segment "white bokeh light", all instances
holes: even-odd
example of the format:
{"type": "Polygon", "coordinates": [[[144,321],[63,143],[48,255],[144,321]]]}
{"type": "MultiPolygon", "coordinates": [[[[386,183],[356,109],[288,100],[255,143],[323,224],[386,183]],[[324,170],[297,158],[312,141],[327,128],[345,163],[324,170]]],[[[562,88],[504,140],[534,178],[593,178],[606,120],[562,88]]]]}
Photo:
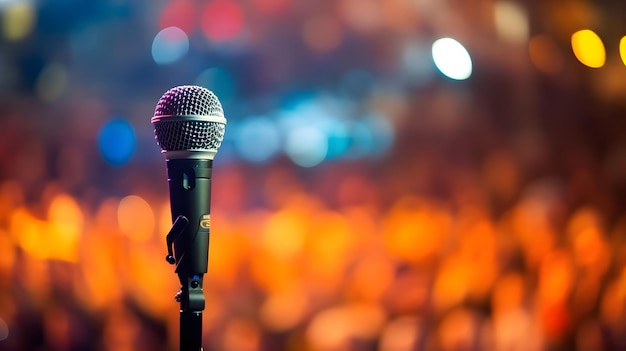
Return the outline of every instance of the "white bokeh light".
{"type": "Polygon", "coordinates": [[[463,45],[454,39],[450,38],[442,38],[435,41],[432,46],[432,55],[435,65],[440,72],[449,78],[456,80],[464,80],[470,77],[472,72],[472,61],[470,55],[463,45]]]}
{"type": "Polygon", "coordinates": [[[312,167],[321,163],[326,157],[328,149],[328,137],[323,131],[313,126],[302,125],[290,131],[287,137],[285,147],[285,152],[294,163],[302,167],[312,167]]]}

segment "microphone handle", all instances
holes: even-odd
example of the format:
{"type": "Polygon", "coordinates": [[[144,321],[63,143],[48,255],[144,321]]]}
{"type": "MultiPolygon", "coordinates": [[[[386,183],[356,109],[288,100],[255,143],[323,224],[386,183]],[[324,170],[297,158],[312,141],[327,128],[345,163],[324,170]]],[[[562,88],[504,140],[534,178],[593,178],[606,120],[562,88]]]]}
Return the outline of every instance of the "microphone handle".
{"type": "Polygon", "coordinates": [[[190,221],[184,230],[174,241],[174,254],[176,262],[176,272],[179,276],[182,285],[186,285],[188,278],[198,279],[201,283],[203,274],[207,272],[208,264],[208,253],[210,230],[210,204],[211,190],[212,160],[204,159],[172,159],[167,161],[167,167],[172,222],[180,215],[184,216],[190,221]]]}

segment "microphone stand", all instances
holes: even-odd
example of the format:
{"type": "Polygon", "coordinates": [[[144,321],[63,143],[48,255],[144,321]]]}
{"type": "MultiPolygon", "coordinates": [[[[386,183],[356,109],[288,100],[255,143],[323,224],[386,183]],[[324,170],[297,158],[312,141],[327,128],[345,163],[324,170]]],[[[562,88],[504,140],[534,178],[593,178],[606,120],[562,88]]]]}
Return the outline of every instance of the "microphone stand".
{"type": "MultiPolygon", "coordinates": [[[[175,296],[175,300],[180,303],[180,351],[202,351],[202,312],[205,307],[205,299],[202,288],[203,280],[203,275],[190,275],[183,272],[178,272],[179,278],[182,284],[181,289],[175,296]]],[[[166,237],[168,254],[165,260],[172,265],[176,263],[173,253],[173,244],[176,238],[182,233],[189,223],[189,221],[186,217],[181,215],[176,218],[172,227],[166,237]]]]}
{"type": "Polygon", "coordinates": [[[180,291],[177,295],[176,299],[180,301],[180,351],[202,351],[202,312],[205,306],[205,299],[202,289],[201,278],[196,277],[188,277],[187,284],[182,286],[180,291]]]}

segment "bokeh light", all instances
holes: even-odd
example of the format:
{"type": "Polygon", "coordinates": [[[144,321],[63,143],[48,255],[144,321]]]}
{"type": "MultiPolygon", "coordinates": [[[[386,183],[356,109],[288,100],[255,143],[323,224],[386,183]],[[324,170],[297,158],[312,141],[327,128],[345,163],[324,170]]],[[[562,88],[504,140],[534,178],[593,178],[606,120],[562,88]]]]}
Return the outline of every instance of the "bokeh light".
{"type": "Polygon", "coordinates": [[[207,2],[202,11],[201,18],[201,28],[207,38],[216,42],[226,42],[234,39],[240,36],[244,28],[245,15],[241,6],[237,2],[230,0],[212,0],[207,2]]]}
{"type": "Polygon", "coordinates": [[[555,40],[544,34],[539,34],[531,38],[528,44],[530,60],[537,69],[542,72],[548,74],[557,74],[563,69],[564,59],[562,53],[561,53],[555,40]]]}
{"type": "Polygon", "coordinates": [[[101,156],[110,164],[116,166],[121,166],[128,162],[135,150],[136,142],[136,137],[133,127],[125,120],[120,118],[116,118],[106,122],[101,128],[98,134],[98,146],[101,156]]]}
{"type": "Polygon", "coordinates": [[[237,129],[235,138],[235,146],[240,156],[244,159],[253,162],[261,163],[266,162],[272,157],[276,155],[281,151],[282,141],[278,128],[273,121],[265,117],[261,117],[251,116],[240,122],[237,129]]]}
{"type": "Polygon", "coordinates": [[[51,102],[59,98],[63,94],[67,87],[68,80],[66,68],[62,65],[57,63],[51,63],[45,67],[40,73],[36,83],[36,88],[38,96],[44,101],[51,102]]]}
{"type": "Polygon", "coordinates": [[[194,0],[171,0],[162,9],[159,19],[159,28],[162,30],[171,27],[176,27],[182,30],[189,36],[198,27],[199,21],[199,8],[194,0]]]}
{"type": "Polygon", "coordinates": [[[304,167],[312,167],[321,163],[326,157],[328,149],[328,139],[326,134],[318,128],[311,126],[302,125],[294,128],[288,132],[285,142],[285,152],[295,164],[304,167]]]}
{"type": "Polygon", "coordinates": [[[181,29],[177,27],[167,27],[158,32],[154,38],[152,44],[152,57],[155,63],[162,65],[174,63],[186,55],[189,49],[189,40],[187,34],[181,29]]]}
{"type": "Polygon", "coordinates": [[[594,31],[587,29],[586,29],[575,32],[571,37],[571,44],[573,52],[580,63],[591,68],[599,68],[605,65],[606,57],[606,50],[602,40],[594,31]]]}
{"type": "Polygon", "coordinates": [[[622,61],[626,66],[626,36],[625,36],[620,39],[619,48],[620,56],[622,61]]]}
{"type": "Polygon", "coordinates": [[[78,249],[80,234],[83,229],[84,218],[81,210],[75,200],[66,194],[58,194],[51,199],[45,220],[37,218],[31,213],[23,208],[15,210],[11,217],[11,231],[17,244],[26,252],[41,260],[51,259],[72,262],[76,262],[79,254],[78,249]]]}
{"type": "Polygon", "coordinates": [[[15,1],[10,3],[1,9],[2,29],[5,38],[12,41],[15,41],[23,39],[30,34],[34,27],[36,22],[36,7],[29,1],[15,1]]]}
{"type": "Polygon", "coordinates": [[[48,212],[49,226],[47,236],[47,243],[41,242],[39,244],[41,248],[45,247],[48,251],[48,257],[55,259],[65,260],[75,262],[78,258],[78,249],[80,236],[83,230],[84,220],[83,212],[76,200],[66,194],[59,194],[53,198],[50,204],[48,212]]]}
{"type": "Polygon", "coordinates": [[[438,70],[447,77],[456,80],[464,80],[470,77],[472,72],[472,63],[470,55],[462,44],[452,38],[442,38],[436,40],[432,45],[432,57],[438,70]]]}
{"type": "Polygon", "coordinates": [[[516,2],[508,1],[496,1],[494,4],[494,15],[496,30],[499,36],[504,40],[511,43],[521,45],[526,43],[530,33],[528,17],[526,11],[522,5],[516,2]]]}
{"type": "Polygon", "coordinates": [[[117,217],[120,230],[131,239],[140,242],[144,242],[153,236],[155,227],[155,216],[153,210],[146,200],[136,195],[130,195],[121,199],[117,212],[117,217]]]}
{"type": "Polygon", "coordinates": [[[382,15],[379,2],[372,0],[342,0],[340,3],[341,14],[349,26],[354,30],[366,34],[376,32],[374,31],[382,26],[382,15]]]}
{"type": "Polygon", "coordinates": [[[326,159],[331,160],[340,158],[346,155],[350,149],[352,144],[352,135],[350,125],[349,123],[342,121],[333,121],[328,128],[328,142],[326,159]]]}

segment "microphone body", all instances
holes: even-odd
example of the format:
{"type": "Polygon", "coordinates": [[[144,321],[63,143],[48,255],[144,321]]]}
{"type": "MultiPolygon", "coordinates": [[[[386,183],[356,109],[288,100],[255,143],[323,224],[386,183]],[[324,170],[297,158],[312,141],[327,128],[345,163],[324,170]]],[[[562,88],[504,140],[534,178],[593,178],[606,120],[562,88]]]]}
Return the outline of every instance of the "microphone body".
{"type": "Polygon", "coordinates": [[[210,233],[210,206],[211,188],[212,160],[200,159],[172,159],[167,161],[167,169],[171,210],[173,223],[180,216],[186,217],[189,223],[174,241],[174,252],[176,260],[176,272],[181,278],[181,285],[186,277],[200,276],[208,271],[208,252],[210,233]]]}

